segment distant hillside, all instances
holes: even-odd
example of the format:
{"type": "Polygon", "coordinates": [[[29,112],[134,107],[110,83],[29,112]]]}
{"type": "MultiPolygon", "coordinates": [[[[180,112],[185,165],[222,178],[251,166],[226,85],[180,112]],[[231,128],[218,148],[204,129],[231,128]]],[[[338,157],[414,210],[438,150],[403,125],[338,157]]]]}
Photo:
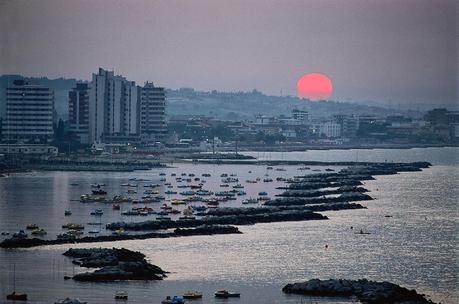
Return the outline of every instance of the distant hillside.
{"type": "MultiPolygon", "coordinates": [[[[255,114],[276,115],[289,115],[292,109],[308,110],[312,117],[327,117],[337,114],[370,114],[384,116],[390,114],[400,113],[400,111],[385,108],[381,106],[368,106],[355,103],[328,101],[312,102],[289,96],[269,96],[257,91],[230,93],[213,91],[209,92],[201,92],[183,88],[178,90],[166,89],[167,101],[167,114],[172,115],[206,115],[229,120],[251,119],[255,114]]],[[[62,78],[54,79],[31,77],[26,77],[19,75],[1,75],[0,80],[0,114],[4,112],[6,100],[5,89],[9,83],[16,79],[25,79],[31,83],[40,84],[53,88],[55,93],[55,108],[59,118],[68,119],[68,93],[80,80],[62,78]]],[[[404,114],[419,115],[419,113],[412,113],[404,112],[404,114]]]]}
{"type": "Polygon", "coordinates": [[[167,90],[168,102],[167,112],[171,115],[198,114],[212,116],[224,119],[236,120],[240,119],[251,118],[256,114],[276,115],[290,115],[292,109],[299,109],[308,111],[314,117],[329,117],[335,114],[370,114],[384,116],[390,114],[400,113],[400,111],[389,109],[379,106],[369,106],[358,104],[345,102],[325,101],[314,102],[289,96],[268,96],[256,91],[249,92],[227,93],[213,91],[211,92],[200,92],[189,89],[170,90],[167,90]]]}

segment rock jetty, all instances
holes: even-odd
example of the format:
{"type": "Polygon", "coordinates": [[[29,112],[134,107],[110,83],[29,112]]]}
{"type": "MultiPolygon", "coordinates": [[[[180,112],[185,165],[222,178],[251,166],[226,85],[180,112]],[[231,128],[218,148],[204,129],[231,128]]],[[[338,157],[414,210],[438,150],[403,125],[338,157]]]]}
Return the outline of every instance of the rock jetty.
{"type": "Polygon", "coordinates": [[[323,220],[328,219],[329,218],[319,213],[315,213],[309,210],[284,210],[275,212],[271,212],[267,211],[262,213],[246,214],[241,213],[237,215],[213,216],[204,217],[199,219],[188,219],[172,221],[160,221],[154,220],[139,222],[118,222],[107,224],[106,228],[110,230],[115,230],[119,229],[139,231],[146,230],[156,230],[176,228],[183,228],[200,226],[205,225],[252,225],[258,223],[263,223],[287,221],[323,220]]]}
{"type": "Polygon", "coordinates": [[[177,229],[173,231],[157,232],[138,234],[103,235],[99,236],[67,239],[62,239],[46,240],[35,238],[27,239],[7,239],[0,243],[0,248],[27,248],[46,245],[53,245],[71,243],[84,243],[107,242],[126,240],[139,240],[153,238],[163,238],[199,235],[235,234],[241,233],[237,227],[225,225],[202,225],[185,231],[177,229]]]}
{"type": "Polygon", "coordinates": [[[290,293],[314,296],[337,297],[356,297],[361,303],[376,304],[396,304],[400,303],[413,304],[434,304],[429,300],[423,295],[418,293],[414,290],[410,290],[395,284],[388,282],[382,282],[370,281],[366,279],[354,280],[328,279],[328,280],[313,279],[308,281],[300,283],[288,284],[281,289],[285,293],[290,293]]]}
{"type": "Polygon", "coordinates": [[[92,272],[85,272],[74,275],[73,279],[77,281],[91,281],[95,282],[102,281],[133,280],[161,280],[166,277],[166,272],[159,267],[146,261],[145,256],[141,253],[128,250],[123,248],[121,249],[111,248],[113,249],[92,248],[90,249],[70,249],[62,255],[78,259],[73,262],[81,267],[96,268],[100,268],[92,272]]]}

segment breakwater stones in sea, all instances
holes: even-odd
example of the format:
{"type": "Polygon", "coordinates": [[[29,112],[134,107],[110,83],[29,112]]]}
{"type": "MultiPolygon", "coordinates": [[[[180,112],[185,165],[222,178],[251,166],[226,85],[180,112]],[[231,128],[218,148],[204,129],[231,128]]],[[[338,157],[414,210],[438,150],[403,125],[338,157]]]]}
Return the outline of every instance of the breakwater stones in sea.
{"type": "Polygon", "coordinates": [[[339,297],[356,297],[361,303],[376,304],[394,304],[398,303],[415,304],[433,304],[431,300],[426,299],[424,295],[419,294],[414,290],[410,290],[395,284],[388,282],[382,282],[370,281],[365,279],[357,280],[351,280],[331,279],[327,280],[314,279],[300,283],[288,284],[281,289],[285,293],[290,293],[314,296],[339,297]]]}
{"type": "Polygon", "coordinates": [[[220,216],[219,217],[211,216],[198,219],[191,219],[172,221],[158,221],[154,220],[139,222],[132,222],[128,223],[124,222],[118,222],[109,224],[105,227],[110,230],[115,230],[119,229],[139,231],[142,230],[155,230],[175,228],[182,228],[206,225],[250,225],[258,223],[264,223],[286,221],[322,220],[329,219],[325,216],[308,210],[283,210],[275,212],[267,212],[255,214],[244,214],[220,216]]]}
{"type": "Polygon", "coordinates": [[[166,277],[166,272],[159,267],[146,261],[144,254],[137,252],[128,250],[123,248],[119,249],[114,248],[110,249],[95,248],[89,249],[68,249],[63,255],[78,259],[73,262],[81,267],[96,268],[100,268],[92,272],[85,272],[74,275],[73,279],[77,281],[94,281],[92,282],[103,281],[130,280],[161,280],[166,277]]]}
{"type": "Polygon", "coordinates": [[[53,245],[71,243],[85,243],[106,242],[110,242],[124,240],[138,240],[154,238],[163,238],[199,235],[235,234],[241,233],[237,227],[225,225],[215,225],[211,226],[207,225],[203,225],[189,229],[175,229],[174,231],[156,232],[137,234],[104,235],[92,237],[87,237],[68,239],[45,240],[36,238],[28,239],[7,239],[0,243],[0,248],[27,248],[46,245],[53,245]]]}

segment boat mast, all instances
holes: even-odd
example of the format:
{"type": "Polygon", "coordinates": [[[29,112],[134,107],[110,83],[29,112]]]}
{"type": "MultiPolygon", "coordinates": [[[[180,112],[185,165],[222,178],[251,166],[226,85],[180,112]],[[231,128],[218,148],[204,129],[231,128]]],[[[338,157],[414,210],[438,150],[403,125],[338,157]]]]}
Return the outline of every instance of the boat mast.
{"type": "Polygon", "coordinates": [[[15,262],[13,265],[13,293],[15,293],[15,262]]]}

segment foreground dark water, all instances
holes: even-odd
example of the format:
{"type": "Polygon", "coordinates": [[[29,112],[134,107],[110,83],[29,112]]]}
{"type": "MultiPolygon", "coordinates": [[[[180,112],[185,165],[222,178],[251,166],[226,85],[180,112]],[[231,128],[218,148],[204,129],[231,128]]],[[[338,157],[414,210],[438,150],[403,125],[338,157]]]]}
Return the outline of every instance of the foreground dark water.
{"type": "MultiPolygon", "coordinates": [[[[189,289],[203,291],[205,297],[199,303],[298,303],[332,302],[332,299],[318,299],[283,295],[280,288],[287,283],[314,278],[338,278],[386,280],[429,294],[434,301],[445,303],[458,303],[458,291],[457,236],[459,219],[457,205],[459,174],[456,158],[448,149],[449,161],[445,161],[444,150],[425,150],[425,160],[439,159],[438,164],[422,172],[404,173],[393,176],[381,176],[365,185],[376,200],[362,203],[369,209],[332,212],[325,212],[331,220],[319,221],[261,224],[240,227],[242,235],[205,236],[170,239],[158,239],[98,244],[107,247],[123,247],[144,252],[151,262],[170,272],[168,279],[160,282],[78,283],[63,280],[63,276],[81,270],[73,268],[70,260],[61,255],[69,246],[42,247],[24,250],[0,250],[0,303],[4,303],[5,296],[12,288],[12,265],[16,264],[17,289],[28,293],[32,303],[50,303],[65,296],[78,297],[91,303],[112,303],[115,290],[126,290],[129,294],[129,302],[142,303],[159,303],[167,295],[180,294],[189,289]],[[212,293],[221,287],[241,292],[241,299],[215,300],[212,293]],[[351,227],[371,232],[368,236],[355,234],[351,227]]],[[[94,221],[88,211],[100,205],[86,205],[71,200],[88,191],[90,182],[105,182],[110,193],[123,191],[120,185],[132,177],[148,177],[153,180],[159,178],[158,171],[131,173],[38,172],[31,174],[21,174],[0,180],[0,231],[13,231],[33,222],[46,228],[51,236],[61,232],[60,225],[67,221],[94,221]],[[71,209],[73,214],[70,220],[63,216],[64,209],[71,209]],[[78,182],[80,186],[69,186],[78,182]]],[[[287,171],[267,171],[265,167],[242,166],[181,165],[177,168],[164,170],[167,174],[185,172],[199,175],[209,172],[214,177],[206,179],[210,190],[220,185],[220,172],[237,173],[241,180],[266,174],[273,176],[290,176],[298,173],[297,167],[284,167],[287,171]]],[[[257,184],[245,189],[251,197],[259,191],[267,190],[272,196],[278,183],[268,184],[257,184]]],[[[107,222],[123,218],[108,207],[101,221],[107,222]]],[[[335,303],[350,303],[344,299],[336,299],[335,303]]],[[[387,150],[389,155],[394,155],[394,150],[387,150]]],[[[96,244],[76,246],[92,247],[96,244]]],[[[332,160],[339,160],[334,154],[332,160]]]]}

